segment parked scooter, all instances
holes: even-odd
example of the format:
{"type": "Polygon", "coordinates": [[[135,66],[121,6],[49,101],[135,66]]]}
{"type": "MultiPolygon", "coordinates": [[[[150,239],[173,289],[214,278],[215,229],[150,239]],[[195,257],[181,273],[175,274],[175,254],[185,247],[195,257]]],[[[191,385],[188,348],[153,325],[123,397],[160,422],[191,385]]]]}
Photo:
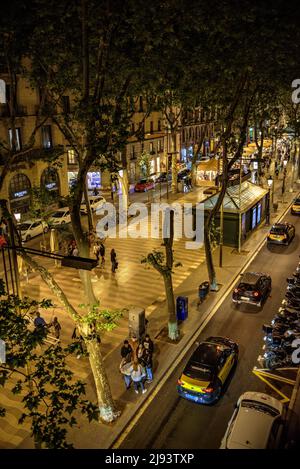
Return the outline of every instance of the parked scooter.
{"type": "Polygon", "coordinates": [[[272,370],[279,368],[289,367],[293,367],[297,366],[292,360],[290,355],[283,350],[279,350],[281,351],[266,351],[263,356],[264,360],[264,367],[269,369],[272,370]]]}
{"type": "Polygon", "coordinates": [[[300,286],[300,279],[294,278],[296,277],[288,277],[286,280],[289,286],[290,285],[300,286]]]}
{"type": "Polygon", "coordinates": [[[300,307],[298,302],[291,299],[287,299],[287,298],[282,300],[282,305],[285,307],[295,310],[300,311],[300,307]]]}

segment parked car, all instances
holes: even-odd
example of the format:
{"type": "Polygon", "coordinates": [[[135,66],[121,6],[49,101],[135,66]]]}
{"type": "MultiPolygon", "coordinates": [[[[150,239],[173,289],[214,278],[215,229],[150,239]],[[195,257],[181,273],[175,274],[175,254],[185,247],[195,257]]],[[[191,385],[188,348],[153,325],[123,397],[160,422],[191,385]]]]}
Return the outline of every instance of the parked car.
{"type": "Polygon", "coordinates": [[[64,207],[59,209],[53,213],[52,214],[49,219],[49,225],[58,225],[68,223],[72,222],[71,221],[70,212],[68,207],[64,207]]]}
{"type": "Polygon", "coordinates": [[[234,290],[232,296],[232,302],[239,304],[243,303],[257,305],[255,306],[261,307],[262,303],[267,299],[270,293],[272,286],[272,282],[270,276],[264,273],[251,272],[247,272],[242,274],[242,278],[240,282],[234,290]]]}
{"type": "Polygon", "coordinates": [[[135,184],[135,192],[145,192],[149,190],[154,189],[155,185],[154,181],[150,179],[150,180],[145,179],[141,179],[140,181],[135,184]]]}
{"type": "Polygon", "coordinates": [[[48,231],[48,224],[43,221],[39,219],[35,219],[37,220],[28,220],[21,223],[17,225],[18,230],[21,236],[22,242],[25,242],[31,240],[32,238],[48,231]]]}
{"type": "MultiPolygon", "coordinates": [[[[160,183],[160,182],[162,183],[167,181],[167,174],[166,172],[162,172],[156,177],[155,181],[156,183],[160,183]]],[[[168,174],[168,181],[172,180],[172,175],[170,171],[168,174]]]]}
{"type": "Polygon", "coordinates": [[[270,232],[267,236],[267,244],[281,244],[288,245],[292,240],[295,236],[295,226],[289,223],[275,223],[271,228],[270,232]]]}
{"type": "MultiPolygon", "coordinates": [[[[99,195],[97,196],[89,196],[89,199],[90,207],[92,211],[96,211],[98,207],[99,208],[102,207],[106,201],[107,200],[103,197],[99,195]]],[[[81,212],[86,214],[87,213],[87,209],[85,201],[82,201],[80,208],[80,210],[81,212]]]]}
{"type": "Polygon", "coordinates": [[[278,448],[283,427],[283,423],[282,418],[284,410],[283,404],[278,400],[266,394],[257,392],[246,392],[240,396],[233,414],[230,420],[226,431],[221,443],[220,449],[273,449],[278,448]]]}
{"type": "Polygon", "coordinates": [[[237,362],[238,358],[238,345],[230,339],[222,337],[209,337],[199,345],[191,357],[177,382],[177,390],[180,396],[197,403],[206,404],[210,404],[215,402],[220,398],[222,389],[232,369],[237,362]]]}
{"type": "Polygon", "coordinates": [[[296,198],[293,203],[291,207],[291,214],[296,215],[300,215],[300,198],[296,198]]]}

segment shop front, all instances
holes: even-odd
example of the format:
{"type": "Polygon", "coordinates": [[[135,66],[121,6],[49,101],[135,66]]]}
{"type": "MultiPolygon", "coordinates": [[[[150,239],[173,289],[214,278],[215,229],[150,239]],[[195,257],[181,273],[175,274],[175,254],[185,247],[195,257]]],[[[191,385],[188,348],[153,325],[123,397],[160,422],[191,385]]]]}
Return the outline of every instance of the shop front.
{"type": "MultiPolygon", "coordinates": [[[[269,191],[247,181],[241,183],[241,191],[238,185],[231,186],[227,190],[223,202],[223,244],[237,248],[243,244],[257,227],[266,219],[267,211],[269,204],[269,191]]],[[[217,200],[217,196],[215,195],[205,200],[205,210],[206,216],[215,204],[217,200]]],[[[215,219],[216,228],[220,226],[220,212],[215,219]]]]}
{"type": "MultiPolygon", "coordinates": [[[[92,190],[96,188],[100,190],[101,184],[101,173],[98,171],[92,171],[87,173],[87,180],[88,190],[92,190]]],[[[68,171],[68,183],[70,189],[74,184],[75,184],[77,179],[78,171],[68,171]]]]}
{"type": "Polygon", "coordinates": [[[41,175],[41,179],[40,183],[41,187],[46,188],[53,196],[54,197],[58,197],[60,194],[60,185],[58,173],[56,169],[51,167],[48,167],[43,171],[41,175]]]}
{"type": "Polygon", "coordinates": [[[10,208],[13,213],[23,214],[29,211],[30,207],[30,194],[31,184],[29,179],[26,175],[22,173],[18,173],[13,176],[10,181],[9,186],[9,196],[10,208]]]}
{"type": "Polygon", "coordinates": [[[196,178],[196,185],[199,186],[213,186],[217,185],[217,179],[219,162],[215,159],[211,159],[211,160],[201,162],[197,165],[196,178]]]}

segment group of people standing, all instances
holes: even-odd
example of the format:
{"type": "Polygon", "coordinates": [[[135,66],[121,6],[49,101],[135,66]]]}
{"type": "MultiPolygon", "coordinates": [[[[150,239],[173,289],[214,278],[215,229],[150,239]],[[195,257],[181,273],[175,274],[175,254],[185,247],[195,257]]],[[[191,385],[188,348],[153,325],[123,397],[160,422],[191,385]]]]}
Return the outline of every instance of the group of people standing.
{"type": "MultiPolygon", "coordinates": [[[[99,264],[103,267],[105,263],[105,253],[106,251],[105,246],[102,241],[100,243],[99,241],[95,243],[93,248],[93,252],[96,257],[98,263],[99,263],[101,257],[101,264],[99,264]]],[[[117,255],[115,250],[112,248],[110,254],[112,271],[114,274],[118,267],[117,255]]]]}
{"type": "Polygon", "coordinates": [[[139,342],[135,335],[129,340],[125,340],[121,349],[121,361],[119,369],[122,374],[125,383],[126,389],[130,388],[132,382],[135,391],[138,395],[140,388],[143,395],[147,390],[145,387],[145,383],[151,383],[153,380],[153,355],[154,347],[153,342],[150,338],[149,334],[146,334],[143,339],[139,342]]]}

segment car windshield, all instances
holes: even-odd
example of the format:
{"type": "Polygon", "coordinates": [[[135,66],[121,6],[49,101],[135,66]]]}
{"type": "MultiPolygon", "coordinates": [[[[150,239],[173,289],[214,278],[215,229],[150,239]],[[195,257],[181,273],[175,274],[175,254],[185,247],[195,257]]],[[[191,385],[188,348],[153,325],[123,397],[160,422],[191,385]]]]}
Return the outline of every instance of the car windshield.
{"type": "Polygon", "coordinates": [[[187,364],[187,365],[183,373],[185,375],[194,379],[196,379],[202,381],[211,381],[212,377],[212,369],[208,367],[200,365],[201,364],[191,361],[187,364]]]}
{"type": "Polygon", "coordinates": [[[278,234],[280,235],[285,233],[285,228],[283,227],[273,227],[270,232],[272,234],[278,234]]]}
{"type": "Polygon", "coordinates": [[[300,199],[296,199],[294,202],[294,204],[300,205],[300,199]]]}
{"type": "Polygon", "coordinates": [[[242,401],[241,406],[242,407],[250,408],[258,411],[261,412],[265,413],[274,417],[278,416],[280,413],[279,411],[274,408],[262,403],[246,399],[242,401]]]}
{"type": "Polygon", "coordinates": [[[254,291],[256,288],[256,284],[252,284],[243,282],[239,284],[238,288],[245,291],[254,291]]]}
{"type": "Polygon", "coordinates": [[[57,211],[59,212],[56,212],[53,214],[52,215],[53,218],[60,218],[64,216],[65,212],[61,211],[57,211]]]}
{"type": "Polygon", "coordinates": [[[19,230],[23,231],[27,231],[30,228],[31,224],[32,223],[23,223],[18,225],[19,230]]]}

